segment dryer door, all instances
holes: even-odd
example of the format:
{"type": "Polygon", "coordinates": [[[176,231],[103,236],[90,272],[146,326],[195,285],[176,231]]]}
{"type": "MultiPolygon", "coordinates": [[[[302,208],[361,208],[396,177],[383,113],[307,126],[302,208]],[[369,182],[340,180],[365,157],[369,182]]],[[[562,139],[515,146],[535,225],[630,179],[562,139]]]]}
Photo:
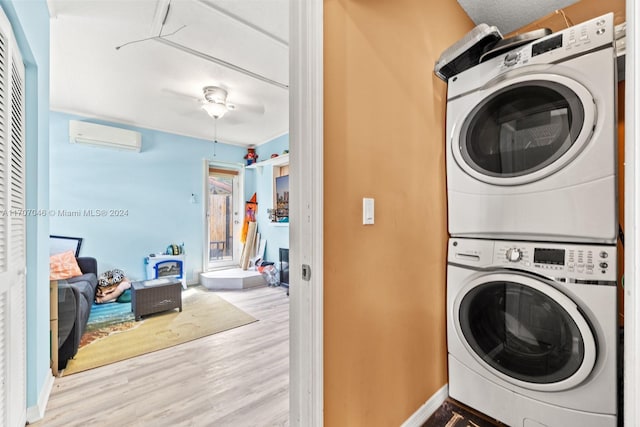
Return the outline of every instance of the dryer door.
{"type": "Polygon", "coordinates": [[[577,307],[566,295],[534,276],[510,272],[483,275],[470,281],[455,299],[453,315],[457,322],[456,329],[461,340],[477,361],[495,375],[510,383],[533,390],[555,391],[568,389],[584,381],[593,369],[596,359],[596,342],[589,324],[577,307]]]}
{"type": "Polygon", "coordinates": [[[467,173],[484,182],[500,185],[519,185],[538,180],[558,171],[574,159],[590,140],[595,127],[597,110],[592,96],[586,88],[574,80],[564,76],[549,74],[527,74],[494,84],[468,97],[470,104],[469,109],[452,136],[452,149],[456,160],[467,173]]]}

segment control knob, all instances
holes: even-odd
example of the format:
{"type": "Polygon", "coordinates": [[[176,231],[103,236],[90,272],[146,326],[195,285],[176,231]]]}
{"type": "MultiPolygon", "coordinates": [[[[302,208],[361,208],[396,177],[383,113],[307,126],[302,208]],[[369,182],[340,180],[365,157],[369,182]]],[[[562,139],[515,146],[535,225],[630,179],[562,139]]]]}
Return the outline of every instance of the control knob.
{"type": "Polygon", "coordinates": [[[510,262],[517,262],[521,260],[522,258],[522,252],[517,248],[509,248],[506,253],[506,259],[510,262]]]}
{"type": "Polygon", "coordinates": [[[519,52],[510,52],[508,53],[507,53],[504,59],[504,65],[507,66],[512,66],[516,64],[520,56],[519,52]]]}

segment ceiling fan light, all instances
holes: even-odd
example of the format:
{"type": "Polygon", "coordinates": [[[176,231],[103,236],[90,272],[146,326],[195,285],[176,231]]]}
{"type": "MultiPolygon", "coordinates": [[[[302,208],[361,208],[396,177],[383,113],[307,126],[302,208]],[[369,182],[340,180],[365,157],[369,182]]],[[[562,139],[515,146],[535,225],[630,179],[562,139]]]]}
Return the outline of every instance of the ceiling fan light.
{"type": "Polygon", "coordinates": [[[203,88],[204,98],[209,102],[226,104],[227,92],[226,90],[216,86],[208,86],[203,88]]]}
{"type": "Polygon", "coordinates": [[[227,111],[227,108],[225,104],[219,103],[209,103],[202,105],[202,109],[204,109],[212,118],[217,119],[222,118],[227,111]]]}

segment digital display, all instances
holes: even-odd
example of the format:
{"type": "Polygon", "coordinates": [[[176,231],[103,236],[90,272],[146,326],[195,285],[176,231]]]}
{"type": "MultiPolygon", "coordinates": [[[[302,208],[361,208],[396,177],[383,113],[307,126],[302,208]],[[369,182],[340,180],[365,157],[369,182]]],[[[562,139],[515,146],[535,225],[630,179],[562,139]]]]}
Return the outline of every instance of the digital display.
{"type": "Polygon", "coordinates": [[[532,51],[531,56],[534,57],[540,54],[562,47],[562,33],[556,36],[539,42],[532,45],[532,51]]]}
{"type": "Polygon", "coordinates": [[[560,249],[552,249],[534,248],[534,263],[539,264],[543,264],[564,265],[565,257],[565,251],[560,249]]]}

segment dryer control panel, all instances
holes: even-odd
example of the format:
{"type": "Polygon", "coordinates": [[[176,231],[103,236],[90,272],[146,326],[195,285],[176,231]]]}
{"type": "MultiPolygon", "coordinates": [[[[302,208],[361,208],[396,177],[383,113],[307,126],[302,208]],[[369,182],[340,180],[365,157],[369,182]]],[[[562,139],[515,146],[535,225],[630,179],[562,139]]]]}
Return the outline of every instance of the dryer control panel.
{"type": "Polygon", "coordinates": [[[448,100],[482,87],[493,79],[507,72],[532,65],[544,65],[560,63],[578,56],[589,54],[607,48],[615,49],[614,13],[609,13],[538,39],[497,56],[468,69],[448,79],[448,100]]]}
{"type": "Polygon", "coordinates": [[[480,269],[495,268],[510,268],[532,272],[561,281],[576,281],[588,283],[601,281],[612,282],[617,281],[617,246],[610,245],[563,244],[559,243],[543,242],[501,241],[474,239],[461,239],[451,238],[449,244],[449,263],[476,267],[480,269]]]}
{"type": "Polygon", "coordinates": [[[550,35],[511,51],[502,56],[502,65],[498,60],[497,65],[503,70],[519,65],[556,62],[561,60],[565,57],[574,55],[592,50],[601,46],[609,45],[613,46],[614,35],[613,14],[608,14],[550,35]],[[544,54],[546,58],[538,58],[544,54]]]}

